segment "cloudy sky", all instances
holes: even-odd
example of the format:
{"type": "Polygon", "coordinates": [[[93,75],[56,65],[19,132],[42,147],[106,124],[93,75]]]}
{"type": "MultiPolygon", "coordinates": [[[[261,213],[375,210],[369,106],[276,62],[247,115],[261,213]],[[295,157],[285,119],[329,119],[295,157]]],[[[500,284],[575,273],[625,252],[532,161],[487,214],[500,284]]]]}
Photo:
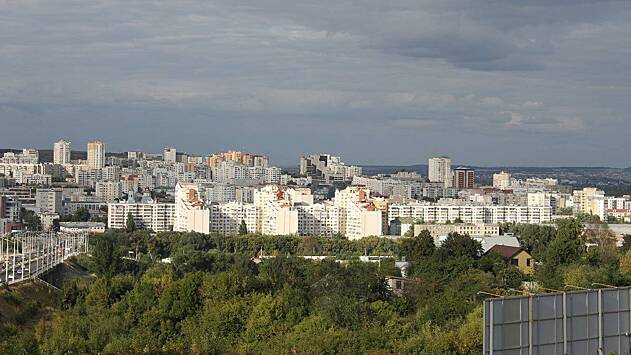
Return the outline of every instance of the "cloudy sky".
{"type": "Polygon", "coordinates": [[[631,1],[545,0],[224,0],[170,1],[0,0],[0,147],[51,147],[53,141],[62,138],[72,140],[74,148],[84,150],[86,141],[97,138],[105,140],[110,151],[142,150],[158,152],[167,143],[196,154],[235,148],[269,154],[275,164],[297,164],[301,152],[335,152],[349,162],[369,164],[416,164],[435,154],[449,154],[456,162],[479,165],[582,166],[631,166],[631,1]]]}

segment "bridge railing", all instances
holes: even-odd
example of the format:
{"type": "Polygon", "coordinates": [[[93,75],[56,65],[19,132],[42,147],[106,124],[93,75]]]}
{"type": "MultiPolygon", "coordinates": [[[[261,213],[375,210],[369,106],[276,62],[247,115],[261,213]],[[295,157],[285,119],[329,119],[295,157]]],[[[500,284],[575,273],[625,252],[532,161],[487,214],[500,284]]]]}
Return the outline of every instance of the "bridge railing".
{"type": "Polygon", "coordinates": [[[71,257],[88,251],[88,233],[30,232],[11,233],[0,236],[0,283],[12,284],[34,278],[50,270],[71,257]]]}

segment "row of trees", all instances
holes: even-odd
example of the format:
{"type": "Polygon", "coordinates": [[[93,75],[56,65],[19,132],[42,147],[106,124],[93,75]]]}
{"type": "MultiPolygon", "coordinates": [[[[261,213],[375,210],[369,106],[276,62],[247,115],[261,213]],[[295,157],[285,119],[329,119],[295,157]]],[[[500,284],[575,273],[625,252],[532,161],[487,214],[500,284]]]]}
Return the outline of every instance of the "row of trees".
{"type": "Polygon", "coordinates": [[[503,287],[507,274],[516,270],[494,256],[482,256],[480,244],[466,236],[452,235],[440,246],[435,246],[428,233],[402,242],[375,239],[356,241],[315,238],[204,235],[192,233],[165,233],[154,235],[144,232],[127,233],[117,232],[94,238],[91,248],[92,257],[85,257],[79,261],[99,276],[95,281],[77,279],[66,283],[59,301],[59,311],[51,323],[40,321],[32,335],[41,353],[137,353],[142,352],[219,353],[231,351],[258,353],[364,353],[373,351],[434,354],[441,353],[475,354],[481,351],[481,312],[479,291],[503,287]],[[310,254],[315,247],[318,253],[360,255],[368,250],[389,253],[393,258],[377,264],[354,261],[339,263],[332,258],[316,262],[286,255],[310,254]],[[404,253],[414,264],[411,281],[405,284],[403,295],[396,295],[386,285],[385,276],[400,274],[393,261],[404,253]],[[263,245],[278,256],[256,264],[252,258],[263,245]],[[139,256],[137,261],[120,258],[137,247],[139,256]],[[157,263],[158,257],[171,257],[171,263],[157,263]]]}
{"type": "MultiPolygon", "coordinates": [[[[112,232],[95,238],[91,246],[91,257],[84,257],[78,261],[99,276],[96,280],[75,280],[64,285],[57,314],[51,322],[39,322],[30,341],[43,353],[129,353],[152,352],[197,353],[249,352],[254,353],[348,353],[387,352],[431,354],[453,353],[476,354],[481,352],[482,334],[481,292],[509,294],[527,278],[497,254],[483,254],[480,243],[467,236],[452,234],[439,246],[426,230],[418,236],[399,240],[369,238],[355,241],[333,238],[182,233],[112,232]],[[400,276],[393,260],[404,256],[412,263],[401,294],[395,293],[386,285],[386,276],[400,276]],[[393,256],[378,264],[358,262],[352,258],[364,254],[393,256]],[[295,255],[332,255],[321,262],[308,261],[295,255]],[[261,250],[276,257],[253,262],[261,250]],[[131,250],[138,256],[133,260],[123,257],[131,250]],[[344,263],[335,262],[335,258],[350,259],[344,263]],[[168,257],[171,263],[157,262],[168,257]]],[[[631,257],[612,249],[606,230],[583,236],[583,224],[573,219],[559,221],[556,227],[528,226],[503,226],[519,234],[522,245],[541,261],[534,278],[546,287],[560,288],[569,283],[583,287],[594,282],[622,285],[631,281],[631,257]],[[598,246],[586,251],[586,240],[598,246]]]]}
{"type": "MultiPolygon", "coordinates": [[[[551,289],[564,289],[570,287],[591,288],[598,285],[626,285],[631,284],[631,278],[630,269],[623,266],[628,262],[631,267],[631,257],[628,253],[628,247],[616,248],[616,239],[607,226],[601,222],[592,225],[587,231],[584,227],[584,218],[567,218],[557,221],[555,225],[548,226],[532,225],[504,225],[504,229],[515,233],[518,237],[522,246],[539,262],[534,279],[544,287],[551,289]]],[[[594,222],[588,219],[588,223],[594,222]]]]}

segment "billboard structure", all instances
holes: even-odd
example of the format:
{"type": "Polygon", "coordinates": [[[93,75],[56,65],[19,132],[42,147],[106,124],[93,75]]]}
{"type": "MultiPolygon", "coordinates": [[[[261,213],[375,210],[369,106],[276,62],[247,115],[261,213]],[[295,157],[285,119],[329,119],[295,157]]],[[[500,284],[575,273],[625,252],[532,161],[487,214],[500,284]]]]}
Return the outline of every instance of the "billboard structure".
{"type": "Polygon", "coordinates": [[[630,307],[631,291],[630,287],[623,287],[572,292],[488,299],[484,303],[484,355],[517,355],[570,354],[574,355],[591,354],[630,354],[631,342],[631,311],[630,307]]]}

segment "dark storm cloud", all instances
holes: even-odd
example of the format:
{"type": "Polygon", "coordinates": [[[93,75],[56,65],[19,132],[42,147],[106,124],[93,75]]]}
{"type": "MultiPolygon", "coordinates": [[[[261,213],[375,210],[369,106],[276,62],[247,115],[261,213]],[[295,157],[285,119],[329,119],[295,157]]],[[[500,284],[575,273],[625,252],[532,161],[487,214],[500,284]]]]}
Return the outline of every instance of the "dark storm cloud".
{"type": "Polygon", "coordinates": [[[475,164],[594,165],[628,165],[626,132],[631,128],[631,76],[627,61],[631,54],[631,3],[627,1],[499,0],[290,1],[281,0],[151,1],[0,1],[0,147],[47,146],[65,136],[79,147],[97,136],[108,141],[112,150],[141,149],[159,151],[162,145],[172,144],[181,149],[199,153],[230,148],[257,150],[271,154],[277,163],[294,163],[301,152],[328,151],[343,155],[347,160],[369,163],[417,163],[432,154],[451,154],[459,162],[475,164]]]}

